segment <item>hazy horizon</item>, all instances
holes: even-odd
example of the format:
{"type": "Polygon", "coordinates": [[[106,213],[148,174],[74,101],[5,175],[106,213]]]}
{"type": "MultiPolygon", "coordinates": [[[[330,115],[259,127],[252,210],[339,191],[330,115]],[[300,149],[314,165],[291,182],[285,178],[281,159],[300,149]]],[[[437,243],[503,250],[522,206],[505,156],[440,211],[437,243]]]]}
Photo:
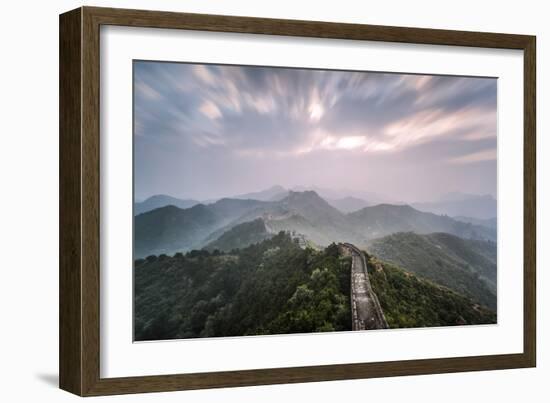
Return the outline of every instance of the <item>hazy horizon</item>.
{"type": "Polygon", "coordinates": [[[165,194],[176,197],[208,200],[260,191],[276,185],[289,189],[299,186],[349,191],[348,196],[360,197],[368,192],[393,201],[406,202],[435,200],[448,193],[457,192],[496,196],[496,154],[497,136],[496,111],[497,79],[439,76],[195,64],[134,61],[134,82],[135,200],[142,200],[156,194],[165,194]]]}
{"type": "Polygon", "coordinates": [[[184,200],[194,200],[202,203],[216,201],[225,198],[230,198],[240,196],[247,194],[263,192],[278,187],[280,187],[287,191],[301,192],[308,191],[313,191],[317,193],[325,191],[335,193],[335,197],[325,197],[332,200],[352,197],[365,200],[363,201],[373,202],[370,195],[376,196],[375,205],[378,199],[380,203],[420,203],[427,202],[448,201],[454,195],[462,195],[463,198],[458,197],[458,200],[464,200],[470,197],[483,197],[490,196],[496,200],[496,196],[489,193],[468,193],[457,191],[453,191],[439,194],[432,198],[426,199],[422,199],[408,200],[391,198],[384,194],[373,191],[365,191],[362,195],[361,191],[346,189],[321,188],[314,186],[295,185],[287,187],[277,184],[262,188],[249,190],[241,193],[223,194],[205,199],[191,196],[178,196],[168,193],[155,193],[142,198],[136,198],[133,202],[142,202],[154,196],[166,196],[173,197],[184,200]]]}

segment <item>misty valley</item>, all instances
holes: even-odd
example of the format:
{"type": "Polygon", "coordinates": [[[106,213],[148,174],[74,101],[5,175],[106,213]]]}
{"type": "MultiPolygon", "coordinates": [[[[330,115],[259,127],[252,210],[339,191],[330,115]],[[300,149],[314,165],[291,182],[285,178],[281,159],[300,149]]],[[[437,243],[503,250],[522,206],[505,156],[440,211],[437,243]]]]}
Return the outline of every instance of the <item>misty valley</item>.
{"type": "Polygon", "coordinates": [[[378,199],[373,195],[371,200],[321,189],[300,187],[290,189],[274,186],[266,190],[212,200],[181,199],[164,195],[156,195],[134,204],[134,336],[137,341],[187,338],[236,336],[467,325],[497,323],[497,251],[496,200],[490,196],[453,194],[436,201],[406,204],[378,199]]]}

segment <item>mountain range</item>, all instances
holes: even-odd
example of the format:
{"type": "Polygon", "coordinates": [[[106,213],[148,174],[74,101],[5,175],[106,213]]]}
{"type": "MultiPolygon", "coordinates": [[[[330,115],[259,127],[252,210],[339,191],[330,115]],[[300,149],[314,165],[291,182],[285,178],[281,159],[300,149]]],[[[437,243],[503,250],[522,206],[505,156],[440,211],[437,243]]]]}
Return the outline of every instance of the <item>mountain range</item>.
{"type": "MultiPolygon", "coordinates": [[[[435,200],[408,203],[395,201],[379,195],[373,192],[358,192],[350,190],[339,190],[316,187],[297,186],[289,189],[276,185],[264,190],[230,196],[227,198],[244,200],[249,199],[263,201],[278,201],[287,197],[290,191],[296,192],[313,191],[328,202],[332,206],[344,213],[350,213],[366,207],[381,204],[388,204],[401,205],[408,204],[420,211],[429,212],[440,215],[448,215],[466,222],[470,222],[476,224],[493,226],[488,222],[496,219],[497,202],[491,195],[478,195],[455,192],[446,194],[435,200]],[[477,223],[475,220],[486,221],[477,223]]],[[[194,198],[190,199],[183,199],[165,195],[155,195],[134,204],[134,216],[154,209],[171,205],[182,208],[188,208],[200,203],[205,204],[212,204],[221,199],[198,200],[194,198]]]]}
{"type": "Polygon", "coordinates": [[[280,200],[287,196],[288,190],[279,185],[275,185],[265,190],[232,196],[232,198],[237,199],[251,199],[263,201],[275,201],[280,200]]]}
{"type": "Polygon", "coordinates": [[[143,213],[149,211],[162,207],[172,205],[184,209],[189,208],[199,203],[200,202],[195,200],[189,199],[181,199],[166,195],[155,195],[148,198],[141,202],[134,203],[134,215],[138,215],[143,213]]]}
{"type": "MultiPolygon", "coordinates": [[[[420,234],[442,232],[468,239],[487,240],[496,240],[496,229],[481,225],[456,220],[448,216],[419,211],[409,205],[398,205],[382,204],[364,207],[351,213],[345,213],[334,207],[314,191],[289,191],[281,200],[257,200],[246,198],[225,198],[210,204],[197,204],[188,208],[181,208],[171,205],[158,208],[135,216],[135,256],[139,258],[154,254],[168,254],[215,246],[223,249],[241,247],[260,241],[280,231],[287,231],[296,235],[319,247],[326,246],[333,242],[349,242],[365,247],[370,240],[399,232],[412,232],[420,234]],[[246,235],[246,231],[253,231],[257,236],[246,235]],[[258,222],[254,225],[250,224],[260,219],[264,227],[258,222]]],[[[278,189],[272,189],[271,196],[276,195],[278,189]]]]}
{"type": "Polygon", "coordinates": [[[347,196],[342,198],[334,199],[327,198],[326,201],[332,206],[344,213],[350,213],[365,208],[374,204],[363,199],[351,196],[347,196]]]}
{"type": "MultiPolygon", "coordinates": [[[[497,221],[495,217],[450,216],[421,210],[406,204],[374,203],[355,196],[340,197],[336,192],[323,192],[324,197],[316,190],[289,190],[276,185],[267,190],[208,201],[185,200],[164,196],[155,196],[135,205],[134,228],[134,274],[135,340],[143,340],[339,331],[352,330],[352,257],[343,252],[342,242],[349,242],[363,250],[368,278],[390,328],[492,324],[497,320],[497,221]]],[[[452,195],[445,199],[445,203],[466,203],[464,195],[452,195]]],[[[468,197],[476,204],[480,198],[468,197]]]]}

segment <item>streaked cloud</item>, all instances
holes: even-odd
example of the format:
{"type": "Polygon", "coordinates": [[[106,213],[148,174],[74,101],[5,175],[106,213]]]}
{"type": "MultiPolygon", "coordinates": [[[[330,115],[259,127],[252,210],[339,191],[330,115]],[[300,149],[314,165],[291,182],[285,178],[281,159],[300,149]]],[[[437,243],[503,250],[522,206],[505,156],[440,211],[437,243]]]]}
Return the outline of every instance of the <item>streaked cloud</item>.
{"type": "Polygon", "coordinates": [[[217,119],[222,117],[222,114],[216,104],[209,100],[208,100],[204,102],[203,102],[199,108],[200,111],[206,116],[211,119],[217,119]]]}
{"type": "Polygon", "coordinates": [[[162,97],[162,95],[156,90],[150,86],[145,82],[141,81],[135,83],[135,87],[136,95],[139,98],[143,98],[145,99],[159,101],[162,97]]]}
{"type": "Polygon", "coordinates": [[[466,164],[487,161],[496,160],[497,156],[497,153],[495,149],[490,149],[488,150],[484,150],[465,155],[458,157],[450,159],[449,162],[456,164],[466,164]]]}
{"type": "MultiPolygon", "coordinates": [[[[136,165],[154,170],[155,158],[164,158],[163,162],[179,168],[188,161],[230,159],[236,168],[250,169],[251,164],[276,159],[279,164],[289,161],[324,160],[343,159],[336,171],[344,168],[346,159],[364,158],[365,171],[373,161],[391,160],[392,164],[405,165],[399,162],[437,146],[439,152],[431,159],[453,167],[494,160],[496,153],[496,111],[497,79],[297,69],[148,62],[141,61],[134,64],[135,105],[136,165]],[[188,156],[186,162],[182,162],[183,154],[188,156]],[[171,155],[180,149],[179,155],[171,155]]],[[[144,185],[143,193],[154,193],[151,185],[144,185]]]]}

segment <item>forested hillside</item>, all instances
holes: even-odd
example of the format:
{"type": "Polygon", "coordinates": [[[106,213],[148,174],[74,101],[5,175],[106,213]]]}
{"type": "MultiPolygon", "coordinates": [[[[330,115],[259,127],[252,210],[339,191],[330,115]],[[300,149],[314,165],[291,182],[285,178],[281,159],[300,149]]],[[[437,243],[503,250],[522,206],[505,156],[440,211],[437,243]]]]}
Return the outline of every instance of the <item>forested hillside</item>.
{"type": "Polygon", "coordinates": [[[497,300],[496,295],[496,244],[490,241],[467,240],[449,234],[439,233],[424,235],[409,232],[393,234],[370,242],[367,248],[369,252],[381,259],[395,264],[402,268],[419,276],[450,288],[461,294],[471,297],[475,301],[492,309],[496,309],[497,300]]]}
{"type": "MultiPolygon", "coordinates": [[[[241,249],[232,249],[228,252],[196,250],[183,254],[153,256],[135,261],[135,340],[143,340],[295,333],[351,330],[350,293],[351,258],[340,255],[338,245],[332,244],[321,251],[302,247],[287,233],[281,232],[271,238],[241,249]]],[[[495,323],[495,314],[466,297],[434,283],[421,279],[392,265],[370,258],[369,273],[374,291],[377,295],[391,327],[414,327],[485,323],[495,323]]]]}
{"type": "Polygon", "coordinates": [[[165,255],[138,260],[135,264],[135,340],[152,340],[197,337],[232,336],[341,330],[351,330],[349,304],[350,264],[349,259],[339,257],[337,245],[332,245],[321,251],[300,248],[288,234],[280,233],[271,239],[227,255],[202,251],[194,251],[169,257],[165,255]]]}
{"type": "Polygon", "coordinates": [[[221,236],[214,241],[208,244],[205,249],[212,251],[216,250],[225,251],[242,248],[269,238],[273,235],[268,232],[263,219],[259,218],[258,219],[240,224],[223,233],[221,236]]]}
{"type": "Polygon", "coordinates": [[[372,257],[368,260],[369,276],[372,286],[376,293],[390,328],[400,328],[425,327],[482,324],[491,324],[496,323],[496,313],[447,288],[419,278],[391,264],[379,261],[372,257]]]}

